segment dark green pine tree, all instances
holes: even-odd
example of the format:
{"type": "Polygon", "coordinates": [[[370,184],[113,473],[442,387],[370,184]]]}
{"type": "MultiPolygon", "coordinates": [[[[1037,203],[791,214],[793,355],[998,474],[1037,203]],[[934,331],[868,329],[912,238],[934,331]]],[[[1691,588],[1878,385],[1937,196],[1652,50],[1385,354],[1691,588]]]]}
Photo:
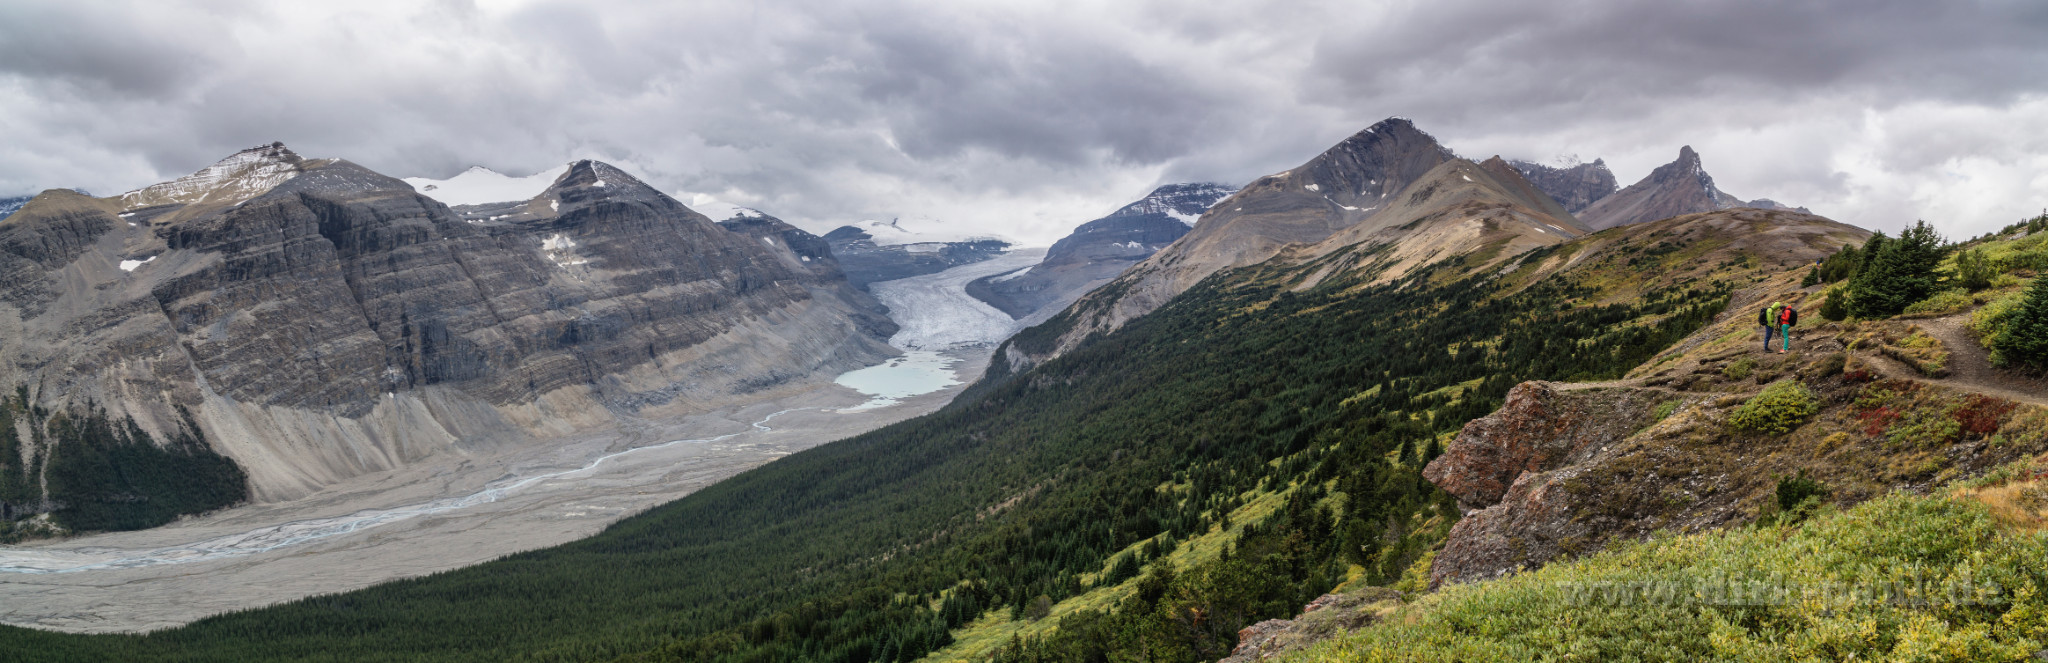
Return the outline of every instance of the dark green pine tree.
{"type": "Polygon", "coordinates": [[[2020,307],[2013,312],[2006,325],[1993,340],[1993,348],[2005,361],[2038,369],[2048,369],[2048,278],[2037,277],[2029,287],[2020,307]]]}
{"type": "Polygon", "coordinates": [[[1866,247],[1866,263],[1851,279],[1849,288],[1851,312],[1859,318],[1881,318],[1896,315],[1912,304],[1931,296],[1936,290],[1936,267],[1943,256],[1943,239],[1923,220],[1901,233],[1897,240],[1881,241],[1875,235],[1872,240],[1878,247],[1866,247]]]}

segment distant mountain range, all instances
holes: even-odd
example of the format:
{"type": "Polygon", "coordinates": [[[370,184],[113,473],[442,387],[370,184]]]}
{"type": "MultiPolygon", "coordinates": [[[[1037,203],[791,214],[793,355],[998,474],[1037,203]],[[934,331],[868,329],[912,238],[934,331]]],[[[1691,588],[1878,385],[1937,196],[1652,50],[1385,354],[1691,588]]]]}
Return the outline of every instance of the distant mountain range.
{"type": "Polygon", "coordinates": [[[1327,261],[1317,280],[1338,273],[1370,272],[1369,280],[1389,280],[1434,260],[1494,246],[1493,255],[1511,255],[1530,248],[1567,241],[1590,232],[1566,210],[1497,157],[1481,164],[1461,159],[1405,118],[1391,118],[1365,129],[1296,168],[1257,179],[1203,215],[1190,234],[1078,301],[1059,321],[1066,330],[1047,356],[1057,356],[1094,333],[1110,331],[1160,306],[1216,271],[1262,263],[1274,259],[1327,261]]]}
{"type": "Polygon", "coordinates": [[[866,288],[868,284],[939,272],[956,266],[982,261],[1009,250],[1012,245],[1006,240],[993,237],[964,237],[928,235],[907,230],[893,221],[866,221],[837,228],[823,235],[838,259],[849,281],[857,287],[866,288]]]}
{"type": "Polygon", "coordinates": [[[0,197],[0,220],[4,220],[6,217],[11,215],[34,197],[32,196],[0,197]]]}
{"type": "MultiPolygon", "coordinates": [[[[350,476],[397,467],[480,440],[514,445],[612,425],[614,414],[688,413],[695,402],[843,372],[895,354],[883,341],[896,329],[873,299],[848,281],[822,239],[768,217],[722,226],[610,165],[586,159],[526,179],[473,170],[450,180],[404,182],[340,159],[308,159],[275,142],[237,153],[190,175],[104,199],[56,189],[37,195],[0,225],[0,326],[22,335],[0,344],[0,391],[25,390],[31,405],[57,411],[91,404],[162,440],[195,431],[246,470],[255,500],[289,500],[350,476]]],[[[48,508],[87,497],[55,495],[41,501],[48,508]]]]}
{"type": "Polygon", "coordinates": [[[1681,149],[1677,160],[1656,169],[1642,180],[1625,189],[1618,188],[1614,177],[1601,159],[1564,168],[1524,161],[1509,162],[1533,184],[1551,196],[1588,226],[1596,230],[1657,220],[1687,214],[1742,207],[1809,212],[1805,208],[1787,206],[1768,199],[1742,200],[1719,189],[1703,168],[1700,157],[1689,145],[1681,149]]]}

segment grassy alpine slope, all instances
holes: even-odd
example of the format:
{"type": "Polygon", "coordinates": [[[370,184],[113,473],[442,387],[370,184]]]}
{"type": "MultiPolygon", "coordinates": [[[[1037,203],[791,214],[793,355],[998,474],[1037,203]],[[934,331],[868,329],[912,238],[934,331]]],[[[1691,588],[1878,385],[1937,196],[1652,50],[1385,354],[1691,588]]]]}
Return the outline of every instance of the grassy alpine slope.
{"type": "MultiPolygon", "coordinates": [[[[590,539],[433,576],[224,616],[145,636],[82,636],[0,628],[0,658],[27,660],[912,660],[946,648],[976,625],[1005,622],[1035,627],[1001,655],[1047,659],[1110,656],[1197,661],[1227,653],[1242,625],[1295,612],[1302,603],[1340,584],[1394,583],[1435,541],[1456,510],[1418,471],[1450,432],[1497,407],[1506,390],[1523,379],[1599,379],[1618,377],[1716,316],[1731,293],[1785,261],[1811,261],[1813,256],[1764,254],[1714,217],[1696,224],[1623,229],[1525,255],[1449,260],[1386,284],[1369,268],[1296,289],[1318,264],[1227,271],[1119,331],[1019,375],[996,375],[940,413],[790,456],[618,524],[590,539]],[[1071,602],[1111,586],[1123,592],[1084,611],[1071,602]],[[1628,263],[1628,279],[1596,270],[1628,263]]],[[[1816,247],[1854,229],[1803,216],[1784,223],[1813,224],[1816,247]]],[[[1058,320],[1011,341],[1042,344],[1057,335],[1058,320]]]]}
{"type": "MultiPolygon", "coordinates": [[[[1553,475],[1596,478],[1580,491],[1569,478],[1556,484],[1577,495],[1579,520],[1613,511],[1660,524],[1657,535],[1619,536],[1607,551],[1559,561],[1502,580],[1455,585],[1359,619],[1372,625],[1311,646],[1281,647],[1280,661],[1805,660],[2037,661],[2048,645],[2048,458],[2048,397],[2023,367],[2036,355],[2000,353],[2030,340],[2011,302],[2047,296],[2038,275],[2048,262],[2048,216],[1928,256],[1923,291],[1889,305],[1898,314],[1811,322],[1789,355],[1758,353],[1756,330],[1738,319],[1716,324],[1631,373],[1630,389],[1661,389],[1680,406],[1602,455],[1553,475]],[[1685,500],[1630,500],[1628,496],[1668,494],[1686,487],[1685,500]]],[[[1857,274],[1892,240],[1877,240],[1839,253],[1798,287],[1787,273],[1757,286],[1761,300],[1828,305],[1847,316],[1857,274]]]]}

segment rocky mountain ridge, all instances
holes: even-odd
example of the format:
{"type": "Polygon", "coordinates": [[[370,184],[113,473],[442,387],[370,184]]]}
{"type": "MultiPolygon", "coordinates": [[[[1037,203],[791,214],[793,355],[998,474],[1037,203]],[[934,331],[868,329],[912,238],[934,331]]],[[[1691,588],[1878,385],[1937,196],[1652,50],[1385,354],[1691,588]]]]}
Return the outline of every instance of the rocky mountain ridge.
{"type": "Polygon", "coordinates": [[[865,289],[870,283],[935,273],[961,265],[983,261],[1009,250],[1011,243],[995,237],[953,237],[927,236],[901,228],[896,222],[868,221],[836,228],[823,236],[851,283],[856,287],[865,289]]]}
{"type": "Polygon", "coordinates": [[[40,406],[93,403],[160,435],[178,430],[177,407],[189,409],[213,446],[245,468],[256,500],[288,500],[350,476],[404,465],[438,453],[533,442],[611,425],[616,415],[659,416],[867,364],[893,353],[883,342],[893,328],[870,297],[850,285],[809,233],[773,224],[736,230],[723,228],[616,168],[594,161],[578,161],[533,199],[455,210],[401,182],[343,160],[309,160],[274,144],[236,154],[191,176],[104,200],[60,190],[44,192],[0,225],[0,272],[9,284],[0,300],[0,383],[25,386],[40,406]]]}
{"type": "Polygon", "coordinates": [[[1060,317],[1065,330],[1056,344],[1042,353],[1019,353],[1009,358],[1022,367],[1066,352],[1091,334],[1110,331],[1152,310],[1216,271],[1262,263],[1279,256],[1290,261],[1329,260],[1319,277],[1359,270],[1376,270],[1376,279],[1390,280],[1429,260],[1474,252],[1484,244],[1523,248],[1569,240],[1589,232],[1573,216],[1497,156],[1482,164],[1462,160],[1406,118],[1390,118],[1365,129],[1297,168],[1258,179],[1210,209],[1187,236],[1079,300],[1060,317]],[[1372,255],[1385,248],[1392,254],[1372,255]]]}
{"type": "Polygon", "coordinates": [[[1597,230],[1664,219],[1682,215],[1741,207],[1768,209],[1786,209],[1806,213],[1807,209],[1789,207],[1768,199],[1744,201],[1719,189],[1703,167],[1700,156],[1689,146],[1683,146],[1676,160],[1655,169],[1645,178],[1626,188],[1615,191],[1586,206],[1579,214],[1588,227],[1597,230]]]}
{"type": "Polygon", "coordinates": [[[1201,214],[1237,191],[1226,185],[1211,183],[1168,184],[1102,218],[1085,223],[1050,247],[1041,263],[1017,272],[982,278],[969,284],[968,293],[1019,320],[1049,309],[1063,308],[1076,298],[1097,287],[1187,234],[1201,214]]]}
{"type": "Polygon", "coordinates": [[[1589,163],[1581,163],[1566,167],[1558,167],[1521,160],[1511,160],[1507,162],[1539,189],[1547,193],[1569,212],[1577,214],[1595,202],[1619,190],[1616,179],[1601,158],[1589,163]]]}

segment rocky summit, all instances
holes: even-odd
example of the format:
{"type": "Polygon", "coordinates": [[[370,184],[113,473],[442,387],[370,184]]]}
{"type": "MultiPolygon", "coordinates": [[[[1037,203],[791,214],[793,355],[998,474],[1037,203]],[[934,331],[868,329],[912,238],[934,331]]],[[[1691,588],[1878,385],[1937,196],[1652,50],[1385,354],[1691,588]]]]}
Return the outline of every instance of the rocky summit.
{"type": "Polygon", "coordinates": [[[893,329],[872,299],[848,283],[815,236],[774,222],[729,230],[605,163],[579,160],[533,199],[452,209],[402,182],[343,160],[305,159],[274,143],[239,153],[189,176],[106,199],[61,190],[45,191],[0,225],[0,329],[0,382],[48,408],[92,404],[166,439],[181,429],[186,410],[212,446],[246,469],[255,500],[289,500],[350,476],[397,467],[443,451],[542,440],[609,425],[617,414],[687,413],[704,403],[871,363],[892,352],[881,342],[893,329]]]}
{"type": "Polygon", "coordinates": [[[1699,154],[1689,146],[1683,146],[1676,160],[1655,169],[1642,180],[1593,202],[1577,213],[1587,226],[1596,230],[1664,219],[1682,215],[1741,207],[1753,207],[1763,209],[1784,209],[1806,212],[1805,208],[1794,208],[1766,199],[1744,201],[1719,189],[1704,168],[1699,154]]]}

